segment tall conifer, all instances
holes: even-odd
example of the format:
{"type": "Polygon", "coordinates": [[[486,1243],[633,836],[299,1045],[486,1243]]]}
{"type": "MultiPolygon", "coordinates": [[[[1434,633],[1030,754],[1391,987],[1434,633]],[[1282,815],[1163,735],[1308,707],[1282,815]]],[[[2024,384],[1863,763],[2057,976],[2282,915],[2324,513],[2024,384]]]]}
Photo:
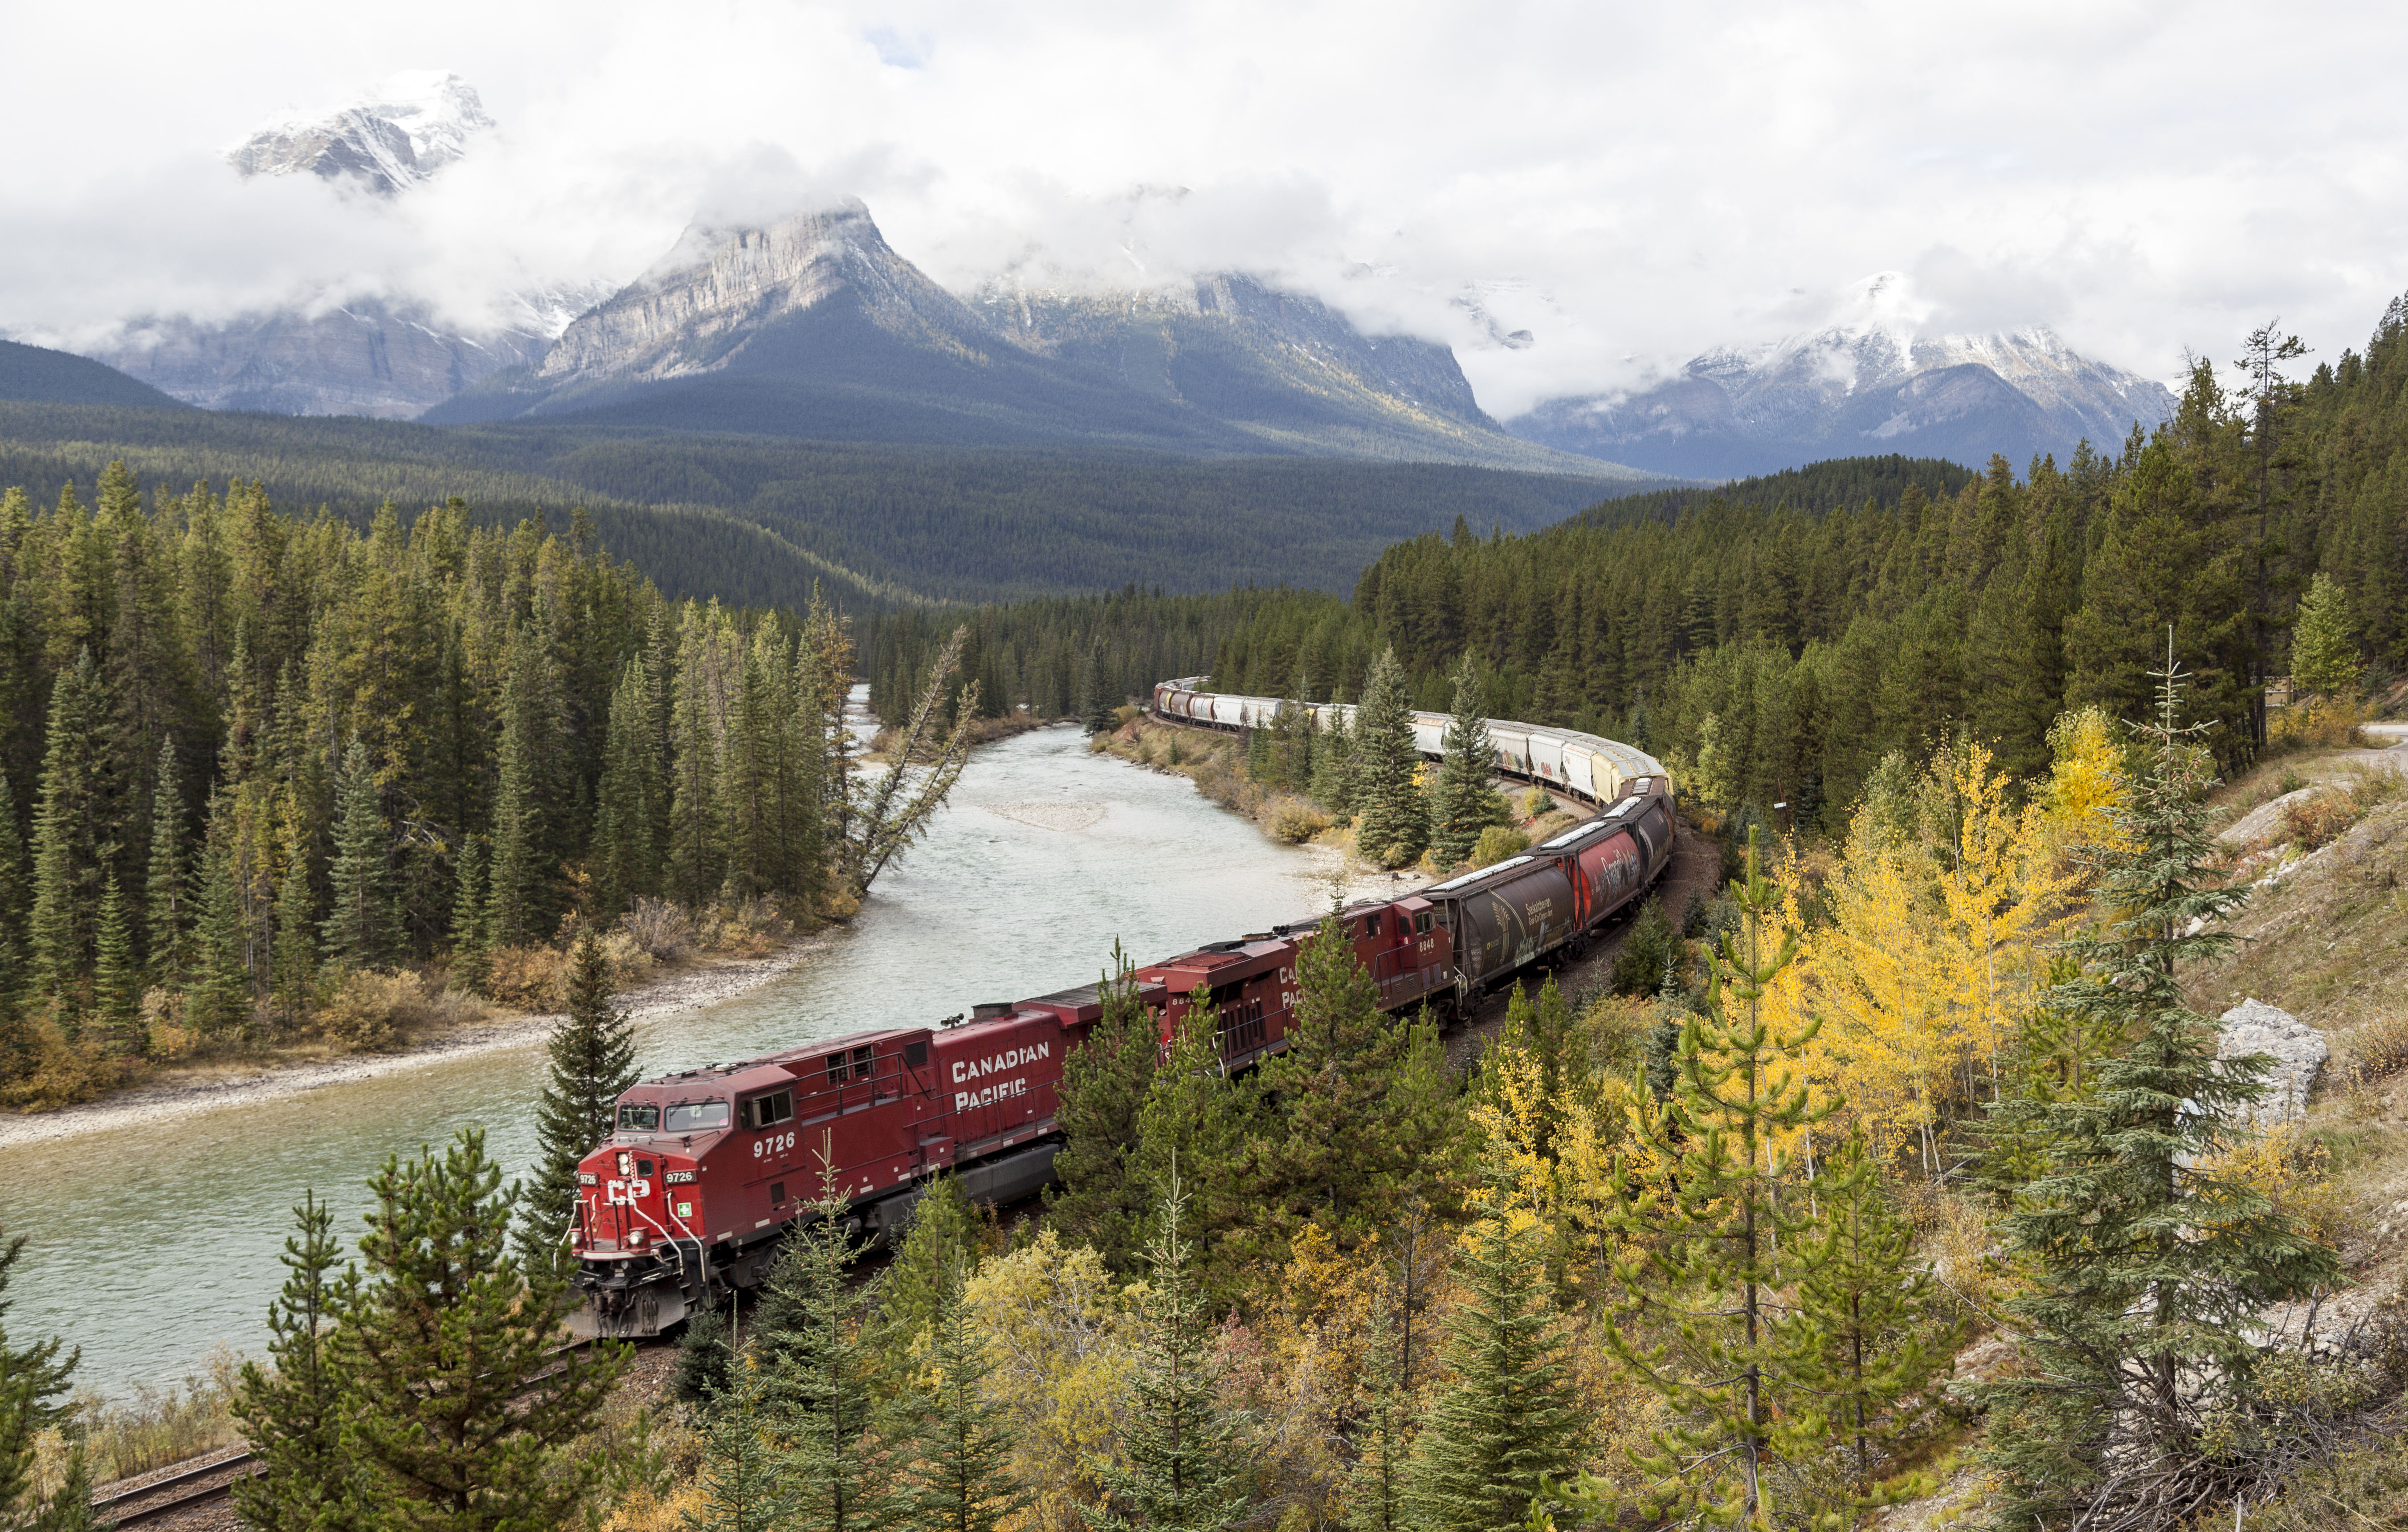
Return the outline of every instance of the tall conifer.
{"type": "Polygon", "coordinates": [[[1100,1463],[1097,1475],[1106,1496],[1101,1504],[1082,1508],[1094,1532],[1222,1532],[1243,1519],[1248,1510],[1246,1448],[1238,1421],[1223,1409],[1219,1396],[1221,1368],[1212,1353],[1211,1311],[1193,1270],[1194,1251],[1181,1232],[1187,1204],[1175,1162],[1167,1172],[1156,1232],[1147,1250],[1146,1326],[1126,1423],[1121,1433],[1122,1459],[1100,1463]]]}
{"type": "Polygon", "coordinates": [[[483,994],[489,985],[492,944],[485,867],[485,844],[482,837],[464,834],[454,854],[454,893],[451,929],[451,982],[469,994],[483,994]]]}
{"type": "Polygon", "coordinates": [[[206,1036],[222,1036],[248,1025],[251,1015],[254,989],[245,952],[246,933],[242,896],[231,844],[234,835],[231,810],[222,795],[213,804],[208,836],[203,851],[201,886],[194,935],[194,974],[186,992],[186,1020],[206,1036]]]}
{"type": "Polygon", "coordinates": [[[1392,648],[1383,651],[1372,665],[1354,720],[1352,757],[1352,800],[1357,815],[1356,846],[1361,854],[1385,866],[1403,866],[1418,857],[1428,842],[1427,801],[1415,777],[1421,761],[1415,745],[1406,678],[1392,648]]]}
{"type": "Polygon", "coordinates": [[[2090,1037],[2127,1039],[2117,1054],[2090,1063],[2086,1091],[2009,1097],[1993,1110],[2026,1153],[2039,1145],[2042,1172],[2025,1185],[2004,1224],[2010,1247],[2036,1280],[2008,1305],[2027,1364],[1985,1390],[1994,1410],[1986,1454],[2004,1482],[2003,1525],[2126,1525],[2114,1517],[2161,1507],[2172,1521],[2234,1497],[2223,1477],[2239,1459],[2200,1450],[2213,1422],[2240,1413],[2249,1379],[2264,1357],[2260,1315],[2269,1304],[2302,1296],[2335,1278],[2338,1259],[2254,1189],[2218,1169],[2216,1151],[2249,1133],[2239,1118],[2265,1091],[2265,1056],[2218,1061],[2216,1026],[2189,1008],[2181,974],[2228,954],[2236,940],[2222,925],[2249,894],[2211,870],[2205,777],[2193,740],[2206,726],[2179,727],[2183,680],[2169,642],[2154,723],[2140,732],[2150,764],[2110,814],[2118,838],[2094,853],[2097,901],[2112,923],[2069,944],[2081,973],[2046,994],[2047,1005],[2090,1037]]]}
{"type": "Polygon", "coordinates": [[[354,1468],[340,1443],[345,1384],[335,1325],[358,1296],[357,1271],[337,1275],[342,1247],[332,1232],[332,1210],[307,1193],[304,1202],[293,1210],[296,1225],[279,1258],[289,1273],[268,1314],[270,1368],[246,1361],[231,1409],[263,1470],[260,1476],[237,1481],[233,1498],[245,1525],[261,1532],[338,1532],[353,1525],[354,1468]]]}
{"type": "Polygon", "coordinates": [[[1457,664],[1454,676],[1453,717],[1444,737],[1444,752],[1438,774],[1432,817],[1431,848],[1441,868],[1451,868],[1468,860],[1482,830],[1491,823],[1492,791],[1489,785],[1496,757],[1482,711],[1479,675],[1475,658],[1468,651],[1457,664]]]}
{"type": "Polygon", "coordinates": [[[172,986],[180,983],[188,961],[187,932],[192,918],[185,811],[173,738],[163,739],[153,774],[154,787],[145,896],[145,921],[150,975],[154,982],[172,986]]]}
{"type": "Polygon", "coordinates": [[[276,1005],[285,1026],[296,1028],[306,1025],[312,1007],[319,963],[315,937],[315,894],[311,885],[307,857],[297,841],[288,860],[278,900],[272,963],[272,988],[276,1005]]]}
{"type": "Polygon", "coordinates": [[[485,1156],[482,1131],[465,1128],[439,1157],[430,1151],[405,1164],[392,1157],[368,1187],[376,1201],[358,1249],[367,1281],[341,1317],[346,1382],[342,1443],[362,1479],[354,1525],[370,1532],[505,1532],[571,1525],[608,1466],[601,1454],[580,1449],[624,1366],[624,1347],[558,1350],[567,1294],[565,1278],[542,1267],[524,1269],[509,1258],[507,1242],[516,1189],[503,1190],[500,1167],[485,1156]]]}
{"type": "Polygon", "coordinates": [[[789,1525],[809,1532],[871,1532],[885,1525],[894,1510],[894,1462],[880,1431],[879,1353],[868,1331],[870,1292],[850,1281],[849,1268],[865,1247],[847,1231],[848,1199],[835,1180],[830,1142],[810,1146],[821,1160],[822,1188],[800,1227],[786,1238],[755,1316],[752,1338],[770,1409],[781,1430],[785,1472],[797,1507],[789,1525]]]}
{"type": "Polygon", "coordinates": [[[93,986],[93,1018],[110,1052],[128,1057],[142,1052],[138,1026],[142,999],[141,975],[134,948],[131,921],[116,878],[112,872],[106,883],[99,911],[93,986]]]}
{"type": "Polygon", "coordinates": [[[34,823],[32,904],[28,925],[35,995],[72,1014],[82,1008],[84,985],[90,975],[103,881],[119,851],[115,838],[114,805],[103,745],[108,699],[89,648],[54,680],[47,730],[47,749],[34,823]]]}
{"type": "MultiPolygon", "coordinates": [[[[354,733],[346,749],[338,775],[334,853],[328,868],[330,897],[328,913],[322,925],[327,961],[352,968],[368,969],[387,961],[391,954],[394,909],[389,865],[390,835],[379,798],[376,780],[364,741],[354,733]]],[[[296,848],[295,864],[304,861],[296,848]]]]}
{"type": "Polygon", "coordinates": [[[521,1199],[518,1238],[521,1260],[530,1268],[561,1258],[578,1195],[577,1164],[611,1132],[617,1098],[638,1081],[633,1030],[625,1013],[610,1007],[614,986],[602,943],[589,925],[571,950],[566,1015],[554,1027],[549,1041],[550,1073],[538,1107],[538,1153],[534,1183],[521,1199]]]}
{"type": "Polygon", "coordinates": [[[944,1286],[924,1353],[900,1401],[901,1429],[910,1461],[898,1497],[899,1524],[914,1532],[993,1532],[1020,1512],[1030,1497],[1013,1476],[1010,1461],[1014,1443],[1011,1420],[1001,1405],[988,1396],[984,1384],[996,1367],[961,1299],[961,1268],[957,1264],[944,1286]]]}
{"type": "Polygon", "coordinates": [[[1084,1043],[1065,1057],[1057,1097],[1057,1118],[1067,1138],[1054,1164],[1058,1185],[1047,1192],[1048,1218],[1067,1240],[1094,1247],[1116,1273],[1132,1273],[1144,1238],[1152,1196],[1136,1163],[1142,1114],[1159,1063],[1159,1040],[1154,1013],[1140,1001],[1126,958],[1115,948],[1112,970],[1098,984],[1102,1012],[1084,1043]]]}

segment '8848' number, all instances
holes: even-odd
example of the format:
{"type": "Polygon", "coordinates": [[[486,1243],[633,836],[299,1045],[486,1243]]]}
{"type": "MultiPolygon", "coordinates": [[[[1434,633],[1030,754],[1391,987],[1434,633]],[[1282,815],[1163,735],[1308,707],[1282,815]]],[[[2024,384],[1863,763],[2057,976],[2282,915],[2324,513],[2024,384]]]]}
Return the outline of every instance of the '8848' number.
{"type": "Polygon", "coordinates": [[[757,1158],[768,1157],[791,1149],[796,1141],[796,1134],[790,1132],[783,1134],[769,1134],[754,1140],[752,1147],[753,1156],[757,1158]]]}

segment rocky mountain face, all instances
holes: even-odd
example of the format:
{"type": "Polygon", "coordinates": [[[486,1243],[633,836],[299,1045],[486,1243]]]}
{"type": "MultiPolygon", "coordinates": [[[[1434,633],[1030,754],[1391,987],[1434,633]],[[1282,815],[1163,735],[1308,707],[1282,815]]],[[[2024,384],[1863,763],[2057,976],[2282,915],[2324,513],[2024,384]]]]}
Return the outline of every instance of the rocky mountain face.
{"type": "Polygon", "coordinates": [[[426,415],[438,423],[577,411],[597,421],[854,439],[984,445],[1102,443],[1216,453],[1302,452],[1487,464],[1611,476],[1614,470],[1514,440],[1482,413],[1450,351],[1416,339],[1364,336],[1326,305],[1226,273],[1149,292],[1066,294],[991,282],[965,303],[891,249],[863,205],[852,200],[756,228],[692,227],[651,270],[573,322],[536,366],[494,378],[426,415]]]}
{"type": "MultiPolygon", "coordinates": [[[[470,328],[443,322],[430,305],[407,297],[304,300],[284,308],[208,322],[179,315],[135,317],[106,340],[87,345],[84,353],[183,401],[213,409],[412,419],[495,373],[536,365],[574,316],[609,294],[607,286],[574,284],[509,294],[499,322],[470,328]]],[[[476,138],[495,127],[472,87],[454,74],[421,72],[396,75],[358,101],[322,114],[284,114],[263,124],[224,157],[242,177],[310,174],[380,198],[399,197],[473,150],[476,138]]]]}
{"type": "Polygon", "coordinates": [[[473,88],[456,75],[424,70],[394,75],[363,99],[319,115],[288,111],[261,124],[249,137],[226,151],[226,159],[241,176],[308,174],[351,182],[380,196],[394,196],[466,154],[472,137],[495,126],[473,88]]]}
{"type": "Polygon", "coordinates": [[[1680,375],[1641,392],[1554,398],[1505,424],[1516,436],[1550,446],[1683,477],[1727,477],[1769,472],[1823,458],[1889,452],[1950,458],[1978,465],[1999,451],[2017,465],[2042,451],[2064,459],[2084,438],[2102,449],[2122,443],[2135,422],[2150,427],[2172,413],[2175,399],[2162,384],[2078,353],[2044,327],[1981,335],[1922,334],[1903,278],[1888,272],[1865,280],[1840,322],[1759,346],[1712,350],[1691,361],[1680,375]]]}

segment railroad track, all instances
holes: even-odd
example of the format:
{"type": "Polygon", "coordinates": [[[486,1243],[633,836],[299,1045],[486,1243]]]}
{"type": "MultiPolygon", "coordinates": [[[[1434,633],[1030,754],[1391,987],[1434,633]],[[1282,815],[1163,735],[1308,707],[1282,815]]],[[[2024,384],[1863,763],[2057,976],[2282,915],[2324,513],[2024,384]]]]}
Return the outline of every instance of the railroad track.
{"type": "Polygon", "coordinates": [[[111,1520],[121,1528],[139,1525],[228,1496],[236,1482],[262,1471],[252,1453],[243,1451],[139,1487],[121,1491],[92,1501],[97,1519],[111,1520]]]}
{"type": "MultiPolygon", "coordinates": [[[[119,1528],[133,1527],[229,1496],[236,1482],[265,1471],[252,1452],[243,1450],[138,1487],[116,1491],[91,1501],[96,1519],[114,1522],[119,1528]]],[[[554,1354],[577,1349],[575,1343],[559,1348],[554,1354]]]]}

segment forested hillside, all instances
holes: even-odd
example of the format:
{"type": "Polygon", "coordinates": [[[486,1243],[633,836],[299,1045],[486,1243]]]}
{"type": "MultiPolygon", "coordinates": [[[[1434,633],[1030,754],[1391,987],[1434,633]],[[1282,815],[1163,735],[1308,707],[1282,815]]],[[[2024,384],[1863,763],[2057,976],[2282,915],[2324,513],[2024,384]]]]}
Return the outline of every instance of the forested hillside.
{"type": "Polygon", "coordinates": [[[144,494],[129,471],[110,467],[89,508],[71,492],[40,508],[20,489],[0,496],[0,1095],[49,1100],[154,1049],[308,1036],[315,1013],[350,977],[439,957],[457,990],[482,990],[497,966],[554,940],[571,916],[606,927],[643,898],[673,900],[689,911],[752,900],[802,925],[856,897],[906,817],[924,808],[907,791],[886,819],[858,810],[847,783],[841,708],[856,665],[845,620],[827,609],[752,610],[673,599],[606,549],[590,519],[480,528],[456,500],[404,520],[388,505],[360,532],[331,519],[281,515],[257,488],[144,494]]]}
{"type": "Polygon", "coordinates": [[[143,482],[260,480],[278,506],[327,506],[358,527],[387,499],[415,507],[462,497],[488,523],[583,506],[608,541],[669,592],[758,605],[803,604],[816,581],[848,611],[921,598],[973,602],[1096,592],[1130,583],[1207,593],[1254,582],[1343,590],[1389,542],[1464,518],[1479,527],[1535,530],[1596,501],[1602,480],[1445,465],[1296,457],[1189,458],[1160,454],[953,449],[530,423],[448,428],[380,421],[0,403],[0,484],[91,487],[108,462],[123,461],[143,482]]]}
{"type": "Polygon", "coordinates": [[[2225,763],[2249,758],[2264,740],[2259,687],[2291,669],[2291,623],[2315,576],[2328,576],[2349,645],[2386,673],[2408,663],[2408,525],[2395,487],[2408,442],[2408,309],[2396,303],[2366,349],[2318,366],[2305,382],[2243,378],[2237,391],[2202,360],[2173,419],[2154,435],[2020,467],[1995,457],[1978,478],[1893,459],[1829,464],[1716,493],[1654,495],[1610,503],[1533,536],[1426,535],[1392,548],[1366,572],[1346,607],[1304,595],[1268,605],[1221,651],[1214,673],[1224,688],[1276,695],[1356,686],[1376,650],[1393,644],[1426,707],[1445,707],[1444,669],[1468,647],[1489,669],[1490,713],[1574,724],[1644,745],[1679,766],[1685,790],[1714,807],[1786,803],[1836,827],[1883,757],[1960,727],[1991,743],[2014,777],[2046,766],[2050,724],[2062,711],[2094,703],[2124,718],[2143,711],[2150,659],[2171,642],[2198,680],[2186,707],[2216,725],[2209,743],[2225,763]]]}

